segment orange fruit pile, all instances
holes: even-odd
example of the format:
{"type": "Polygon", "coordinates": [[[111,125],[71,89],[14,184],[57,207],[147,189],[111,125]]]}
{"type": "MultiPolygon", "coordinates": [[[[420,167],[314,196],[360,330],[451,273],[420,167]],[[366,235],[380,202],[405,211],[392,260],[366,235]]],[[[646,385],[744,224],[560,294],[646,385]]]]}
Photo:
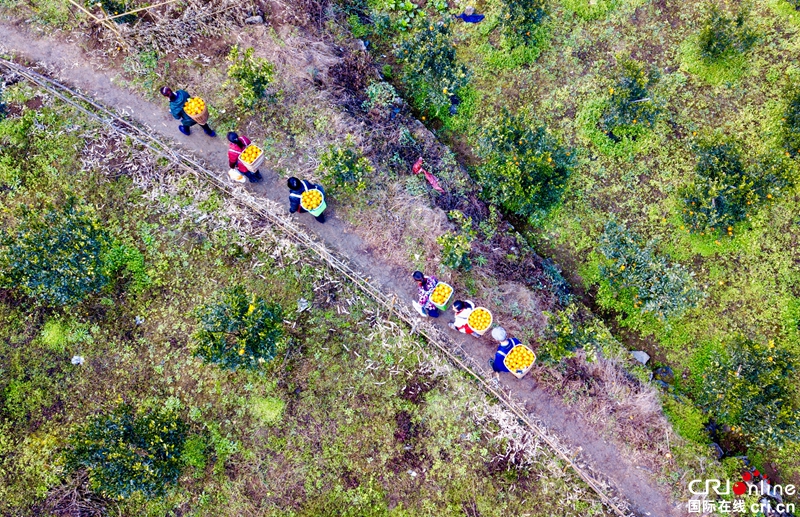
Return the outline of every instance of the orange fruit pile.
{"type": "Polygon", "coordinates": [[[482,331],[488,329],[492,322],[492,316],[486,309],[482,308],[476,308],[470,315],[468,319],[468,323],[471,328],[477,331],[482,331]]]}
{"type": "Polygon", "coordinates": [[[517,345],[509,352],[504,361],[506,365],[511,371],[524,370],[534,363],[535,358],[535,354],[525,346],[517,345]]]}
{"type": "Polygon", "coordinates": [[[184,112],[190,116],[196,116],[202,114],[206,108],[205,102],[201,98],[197,97],[193,97],[188,100],[184,106],[184,112]]]}
{"type": "Polygon", "coordinates": [[[431,295],[431,299],[433,303],[439,305],[443,305],[448,299],[453,291],[453,289],[448,284],[438,283],[431,295]]]}
{"type": "Polygon", "coordinates": [[[250,145],[240,154],[240,159],[245,163],[251,164],[261,155],[262,151],[261,149],[254,145],[250,145]]]}
{"type": "Polygon", "coordinates": [[[322,193],[318,189],[314,189],[303,192],[301,196],[301,204],[305,210],[313,210],[317,208],[322,203],[323,197],[322,193]]]}

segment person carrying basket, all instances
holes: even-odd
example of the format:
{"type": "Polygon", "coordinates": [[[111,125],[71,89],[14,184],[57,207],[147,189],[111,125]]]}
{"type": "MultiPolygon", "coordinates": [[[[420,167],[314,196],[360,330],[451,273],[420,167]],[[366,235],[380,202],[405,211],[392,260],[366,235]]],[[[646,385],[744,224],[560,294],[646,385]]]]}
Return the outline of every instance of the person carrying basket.
{"type": "Polygon", "coordinates": [[[239,180],[238,177],[245,176],[252,184],[262,180],[263,178],[257,167],[255,172],[251,172],[248,167],[244,162],[242,158],[242,154],[247,147],[251,145],[251,140],[242,134],[241,136],[234,132],[228,132],[227,137],[229,142],[228,159],[230,168],[229,175],[235,181],[244,182],[244,179],[239,180]]]}
{"type": "Polygon", "coordinates": [[[489,366],[496,372],[510,372],[504,362],[505,358],[512,349],[517,345],[521,344],[519,339],[512,337],[508,337],[506,330],[501,327],[497,327],[492,330],[491,336],[499,343],[499,345],[494,358],[490,358],[488,362],[489,366]]]}
{"type": "Polygon", "coordinates": [[[314,184],[306,180],[300,180],[295,177],[290,177],[287,181],[289,192],[289,200],[290,204],[289,211],[291,213],[299,212],[300,213],[308,212],[312,214],[318,222],[325,223],[325,218],[324,211],[326,207],[324,196],[324,190],[321,185],[314,184]]]}
{"type": "Polygon", "coordinates": [[[204,107],[201,113],[191,116],[185,111],[187,104],[192,98],[188,92],[184,90],[179,90],[175,93],[167,86],[161,88],[160,93],[169,99],[170,103],[170,113],[175,119],[180,121],[179,131],[183,134],[189,136],[191,133],[190,127],[196,124],[200,123],[206,135],[210,137],[216,137],[215,131],[207,124],[208,112],[204,107]]]}
{"type": "Polygon", "coordinates": [[[469,325],[469,316],[475,308],[474,303],[468,300],[457,300],[453,302],[453,309],[455,317],[453,322],[447,324],[452,329],[475,337],[479,337],[469,325]]]}
{"type": "Polygon", "coordinates": [[[435,318],[439,317],[439,311],[430,298],[438,282],[436,276],[430,276],[426,277],[420,270],[413,273],[413,278],[417,284],[418,288],[418,301],[411,302],[417,312],[424,316],[435,318]]]}

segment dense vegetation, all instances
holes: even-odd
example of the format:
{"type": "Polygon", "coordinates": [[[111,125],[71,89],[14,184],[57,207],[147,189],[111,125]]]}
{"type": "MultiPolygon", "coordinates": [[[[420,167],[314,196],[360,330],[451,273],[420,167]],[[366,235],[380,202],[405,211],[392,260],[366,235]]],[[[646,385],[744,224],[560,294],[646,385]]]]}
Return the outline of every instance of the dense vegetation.
{"type": "MultiPolygon", "coordinates": [[[[0,180],[1,224],[8,233],[23,232],[22,244],[31,242],[40,221],[24,209],[35,202],[48,208],[39,215],[63,214],[42,237],[59,244],[46,263],[85,279],[102,270],[104,282],[79,283],[71,306],[39,303],[40,292],[21,282],[0,287],[0,513],[7,515],[81,514],[164,515],[413,515],[473,511],[485,516],[530,513],[531,508],[548,508],[534,514],[603,514],[602,506],[558,463],[540,450],[533,455],[500,420],[502,414],[438,359],[427,355],[411,337],[385,322],[385,314],[309,257],[269,230],[236,231],[235,209],[214,192],[113,135],[102,150],[93,146],[98,127],[22,83],[10,88],[6,99],[16,113],[0,122],[0,180]],[[103,165],[111,157],[120,169],[140,171],[120,176],[103,165]],[[89,242],[87,255],[76,255],[68,244],[89,242]],[[44,102],[41,108],[24,107],[32,99],[44,102]],[[94,233],[96,221],[102,221],[103,235],[94,233]],[[94,237],[111,247],[91,245],[94,237]],[[28,138],[17,138],[24,127],[28,138]]],[[[39,257],[38,245],[21,250],[7,239],[0,248],[4,265],[18,257],[39,257]]],[[[61,294],[62,285],[45,282],[61,294]]]]}
{"type": "MultiPolygon", "coordinates": [[[[528,240],[562,264],[571,278],[597,297],[589,300],[604,315],[608,324],[637,348],[645,344],[657,367],[667,364],[678,373],[665,388],[675,397],[667,409],[677,429],[699,444],[707,440],[702,426],[722,424],[721,438],[729,454],[747,453],[759,462],[769,458],[789,477],[799,475],[796,411],[800,405],[795,385],[766,381],[792,372],[800,351],[797,255],[798,93],[797,47],[793,44],[800,22],[792,1],[780,0],[740,7],[716,2],[665,3],[661,2],[565,0],[545,3],[526,2],[531,12],[523,14],[516,2],[493,1],[482,5],[484,20],[477,25],[450,23],[449,43],[436,42],[439,47],[455,49],[456,65],[466,67],[469,82],[460,89],[457,109],[431,111],[405,81],[395,83],[415,109],[434,119],[425,121],[469,163],[480,194],[526,222],[528,240]],[[747,364],[752,378],[773,387],[764,399],[734,387],[742,406],[729,405],[735,397],[723,396],[711,404],[721,365],[747,364]],[[508,36],[521,33],[515,20],[536,25],[535,38],[509,45],[508,36]],[[773,343],[776,352],[763,358],[740,343],[773,343]]],[[[378,25],[361,27],[374,39],[376,59],[391,46],[406,45],[443,19],[440,11],[429,8],[415,11],[421,30],[398,30],[378,25]]],[[[545,357],[565,358],[585,340],[577,313],[561,312],[550,321],[552,337],[542,348],[545,357]]]]}

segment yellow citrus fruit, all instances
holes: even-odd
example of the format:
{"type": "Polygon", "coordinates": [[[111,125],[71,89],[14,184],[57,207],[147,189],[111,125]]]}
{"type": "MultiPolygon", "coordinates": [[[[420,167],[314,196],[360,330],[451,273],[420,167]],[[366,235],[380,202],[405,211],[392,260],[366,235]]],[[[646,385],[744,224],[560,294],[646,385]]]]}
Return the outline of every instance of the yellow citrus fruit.
{"type": "Polygon", "coordinates": [[[505,362],[508,367],[513,370],[523,370],[532,365],[535,359],[534,353],[525,347],[518,345],[513,348],[506,357],[505,362]]]}
{"type": "Polygon", "coordinates": [[[452,292],[452,288],[445,284],[438,284],[431,295],[431,299],[435,304],[442,305],[447,301],[452,292]]]}
{"type": "Polygon", "coordinates": [[[301,205],[307,210],[312,210],[317,208],[322,202],[323,197],[321,192],[317,189],[313,189],[308,191],[303,192],[301,196],[301,205]]]}
{"type": "Polygon", "coordinates": [[[482,308],[476,308],[470,315],[468,321],[469,325],[474,329],[480,331],[487,329],[491,324],[492,318],[489,312],[482,308]]]}

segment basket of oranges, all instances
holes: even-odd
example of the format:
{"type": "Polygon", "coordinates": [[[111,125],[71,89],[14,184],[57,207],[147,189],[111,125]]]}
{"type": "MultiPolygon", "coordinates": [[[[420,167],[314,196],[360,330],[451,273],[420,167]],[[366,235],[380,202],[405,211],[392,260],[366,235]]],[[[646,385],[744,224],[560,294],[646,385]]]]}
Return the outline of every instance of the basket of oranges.
{"type": "Polygon", "coordinates": [[[430,297],[430,301],[440,310],[443,311],[447,310],[448,305],[453,296],[454,290],[449,284],[440,281],[435,287],[430,297]]]}
{"type": "Polygon", "coordinates": [[[186,114],[196,122],[201,125],[203,125],[207,123],[209,116],[208,110],[205,101],[198,97],[190,97],[184,105],[183,109],[186,114]]]}
{"type": "Polygon", "coordinates": [[[504,359],[504,364],[509,371],[518,378],[520,379],[528,373],[534,364],[536,357],[535,353],[525,345],[521,344],[514,346],[504,359]]]}
{"type": "Polygon", "coordinates": [[[302,193],[300,203],[302,208],[314,216],[318,216],[325,210],[326,205],[323,193],[318,189],[311,189],[302,193]]]}
{"type": "Polygon", "coordinates": [[[239,157],[240,160],[250,172],[256,172],[263,163],[265,156],[263,150],[256,146],[257,145],[249,144],[242,152],[239,157]]]}
{"type": "Polygon", "coordinates": [[[478,335],[482,335],[491,327],[493,320],[492,313],[487,309],[483,307],[476,307],[470,314],[468,318],[468,326],[478,335]]]}

